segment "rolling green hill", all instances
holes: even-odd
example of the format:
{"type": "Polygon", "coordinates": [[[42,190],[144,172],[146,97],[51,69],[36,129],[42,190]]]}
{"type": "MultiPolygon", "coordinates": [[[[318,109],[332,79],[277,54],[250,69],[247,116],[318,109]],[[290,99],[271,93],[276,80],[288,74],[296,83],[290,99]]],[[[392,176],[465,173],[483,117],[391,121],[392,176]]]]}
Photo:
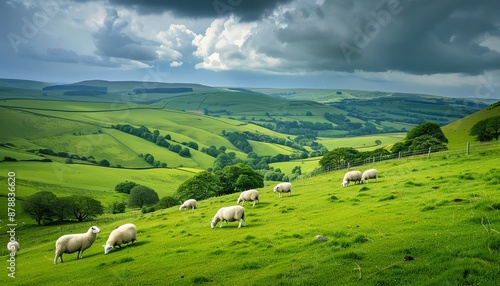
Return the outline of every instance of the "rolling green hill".
{"type": "MultiPolygon", "coordinates": [[[[22,98],[52,100],[71,102],[108,102],[112,108],[116,105],[127,104],[132,107],[136,104],[145,104],[155,108],[165,108],[239,120],[248,123],[277,128],[277,122],[303,122],[332,124],[331,128],[314,130],[319,137],[349,137],[379,133],[405,132],[414,126],[425,121],[434,121],[442,126],[480,110],[493,103],[492,99],[458,99],[427,95],[345,90],[283,89],[253,89],[217,88],[187,83],[173,83],[89,80],[65,85],[63,90],[53,89],[48,90],[50,84],[6,79],[0,79],[0,99],[22,98]],[[339,121],[331,122],[324,118],[326,113],[345,117],[339,121]],[[183,89],[192,91],[174,92],[151,92],[155,89],[183,89]],[[140,89],[152,91],[147,93],[136,93],[140,89]],[[89,91],[81,90],[84,86],[93,89],[89,91]],[[100,88],[106,91],[95,92],[94,88],[100,88]],[[76,90],[71,90],[72,85],[76,90]]],[[[298,135],[303,132],[286,130],[288,135],[298,135]]],[[[3,101],[1,105],[10,105],[9,101],[3,101]]]]}
{"type": "Polygon", "coordinates": [[[468,141],[472,144],[478,144],[479,142],[475,140],[475,136],[469,135],[470,130],[474,124],[480,121],[500,114],[500,103],[496,103],[482,110],[447,125],[442,128],[442,129],[446,136],[450,141],[449,146],[452,147],[460,146],[461,147],[465,146],[468,141]]]}
{"type": "MultiPolygon", "coordinates": [[[[271,190],[275,183],[269,182],[260,190],[261,198],[254,208],[245,204],[247,226],[238,229],[235,222],[210,230],[210,220],[219,207],[235,204],[237,194],[214,198],[199,202],[199,208],[192,211],[179,211],[177,207],[143,215],[136,211],[118,215],[106,214],[91,222],[34,226],[32,221],[20,215],[16,235],[21,244],[15,263],[15,279],[8,278],[5,266],[2,281],[14,285],[124,284],[133,285],[190,285],[194,284],[215,285],[398,285],[406,284],[441,285],[497,285],[500,281],[499,259],[500,249],[500,194],[498,190],[500,182],[500,171],[493,167],[500,153],[500,148],[481,154],[387,161],[375,165],[380,173],[379,182],[341,188],[342,170],[295,182],[292,196],[280,198],[271,190]],[[92,225],[96,225],[102,230],[93,246],[84,252],[81,260],[75,259],[76,253],[63,255],[65,263],[53,265],[55,239],[64,234],[84,232],[92,225]],[[138,229],[138,241],[132,245],[114,249],[105,256],[102,247],[112,229],[126,222],[135,223],[138,229]],[[326,240],[315,240],[317,235],[323,236],[326,240]]],[[[53,191],[62,195],[66,187],[77,190],[89,182],[97,181],[87,188],[112,197],[107,178],[125,177],[127,170],[111,169],[116,174],[81,169],[76,172],[62,171],[62,179],[46,178],[59,186],[53,191]]],[[[18,202],[32,190],[52,187],[30,183],[25,175],[34,176],[40,169],[32,168],[26,173],[18,163],[2,163],[5,170],[15,170],[18,177],[18,202]]],[[[131,171],[144,182],[150,180],[150,171],[131,171]]],[[[8,257],[4,248],[0,253],[5,264],[8,257]]],[[[1,232],[1,241],[7,241],[7,232],[1,232]]],[[[2,174],[1,183],[5,185],[6,176],[2,174]]],[[[6,204],[6,198],[0,198],[0,204],[6,204]]]]}

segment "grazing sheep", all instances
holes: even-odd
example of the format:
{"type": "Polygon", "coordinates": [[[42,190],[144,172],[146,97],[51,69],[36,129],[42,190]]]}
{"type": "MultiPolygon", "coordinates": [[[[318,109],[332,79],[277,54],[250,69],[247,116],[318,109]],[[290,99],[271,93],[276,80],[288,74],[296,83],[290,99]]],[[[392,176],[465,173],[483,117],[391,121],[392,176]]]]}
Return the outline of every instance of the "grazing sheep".
{"type": "Polygon", "coordinates": [[[378,181],[378,171],[375,169],[370,169],[365,171],[364,171],[362,175],[361,181],[364,183],[368,183],[368,179],[375,178],[377,183],[378,181]]]}
{"type": "Polygon", "coordinates": [[[17,252],[20,249],[19,244],[18,242],[14,240],[15,241],[11,241],[7,244],[7,248],[9,251],[11,256],[15,256],[17,252]]]}
{"type": "Polygon", "coordinates": [[[185,201],[184,201],[182,205],[180,206],[179,210],[190,209],[196,209],[197,207],[197,201],[194,199],[189,199],[185,201]]]}
{"type": "Polygon", "coordinates": [[[281,198],[283,192],[287,192],[289,197],[290,196],[291,196],[292,187],[291,183],[287,182],[283,182],[278,184],[274,187],[274,192],[279,192],[279,198],[281,198]]]}
{"type": "Polygon", "coordinates": [[[362,174],[360,171],[350,171],[345,174],[343,179],[342,186],[345,187],[349,186],[349,182],[354,181],[355,183],[359,183],[361,182],[362,174]]]}
{"type": "Polygon", "coordinates": [[[86,233],[74,234],[63,235],[57,240],[55,244],[56,248],[55,255],[54,264],[57,264],[57,258],[60,258],[61,263],[63,263],[62,255],[65,253],[71,253],[78,252],[77,259],[82,258],[83,251],[87,249],[92,245],[95,240],[98,233],[100,233],[100,229],[96,226],[92,226],[86,233]]]}
{"type": "Polygon", "coordinates": [[[122,244],[127,244],[131,242],[132,243],[137,240],[136,235],[136,226],[131,223],[129,223],[122,225],[115,229],[111,232],[105,246],[103,244],[105,254],[108,254],[110,249],[116,246],[121,247],[122,244]]]}
{"type": "Polygon", "coordinates": [[[213,218],[211,222],[211,227],[212,229],[216,226],[219,221],[221,222],[220,227],[221,229],[222,227],[223,223],[225,220],[227,225],[229,223],[227,222],[239,221],[239,225],[238,228],[240,228],[243,222],[245,227],[246,226],[245,215],[245,211],[244,207],[237,205],[239,206],[235,206],[223,207],[219,209],[213,218]]]}
{"type": "Polygon", "coordinates": [[[243,202],[243,206],[244,205],[246,201],[253,201],[253,205],[251,206],[255,206],[255,204],[258,200],[260,203],[259,198],[259,193],[257,190],[251,189],[253,190],[247,190],[242,192],[237,200],[237,203],[239,206],[240,202],[243,202]]]}
{"type": "Polygon", "coordinates": [[[316,235],[315,237],[315,241],[325,241],[329,239],[325,236],[321,235],[316,235]]]}

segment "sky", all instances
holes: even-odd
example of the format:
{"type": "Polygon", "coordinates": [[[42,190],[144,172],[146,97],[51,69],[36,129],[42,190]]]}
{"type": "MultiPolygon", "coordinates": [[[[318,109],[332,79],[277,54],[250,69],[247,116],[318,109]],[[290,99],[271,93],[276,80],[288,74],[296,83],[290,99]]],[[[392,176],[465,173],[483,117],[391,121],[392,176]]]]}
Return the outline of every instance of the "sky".
{"type": "Polygon", "coordinates": [[[7,0],[0,3],[0,78],[24,79],[60,83],[68,83],[94,79],[119,81],[130,80],[149,82],[195,83],[212,86],[231,87],[349,89],[429,94],[453,97],[500,99],[500,0],[370,0],[145,0],[141,1],[123,0],[51,0],[45,1],[23,0],[7,0]]]}

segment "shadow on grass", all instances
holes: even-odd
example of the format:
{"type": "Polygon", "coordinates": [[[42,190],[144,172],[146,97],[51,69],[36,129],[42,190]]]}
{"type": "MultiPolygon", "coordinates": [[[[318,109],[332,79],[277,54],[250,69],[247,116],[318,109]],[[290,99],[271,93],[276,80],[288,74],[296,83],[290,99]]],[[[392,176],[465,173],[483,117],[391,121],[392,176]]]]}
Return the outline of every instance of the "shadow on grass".
{"type": "MultiPolygon", "coordinates": [[[[131,244],[125,245],[123,245],[120,247],[117,246],[113,248],[109,251],[109,255],[110,254],[113,252],[117,252],[121,251],[130,247],[139,247],[143,245],[149,244],[151,242],[149,241],[138,241],[131,244]]],[[[104,254],[104,249],[103,252],[104,254]]]]}

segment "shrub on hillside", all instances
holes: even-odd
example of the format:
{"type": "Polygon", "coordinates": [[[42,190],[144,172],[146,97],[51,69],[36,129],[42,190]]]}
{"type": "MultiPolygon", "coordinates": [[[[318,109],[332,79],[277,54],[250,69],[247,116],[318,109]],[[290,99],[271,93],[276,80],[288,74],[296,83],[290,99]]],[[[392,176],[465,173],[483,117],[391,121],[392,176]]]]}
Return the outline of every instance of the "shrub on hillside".
{"type": "Polygon", "coordinates": [[[125,212],[126,206],[124,202],[114,202],[111,206],[111,213],[114,214],[123,213],[125,212]]]}
{"type": "Polygon", "coordinates": [[[500,116],[495,116],[479,121],[471,127],[469,134],[475,136],[477,141],[488,141],[494,139],[498,141],[500,134],[500,116]]]}
{"type": "Polygon", "coordinates": [[[137,185],[131,189],[129,199],[129,207],[137,207],[141,208],[144,206],[148,206],[153,205],[159,202],[159,198],[157,193],[152,189],[148,187],[140,185],[137,185]]]}
{"type": "Polygon", "coordinates": [[[166,196],[161,198],[157,205],[159,209],[163,209],[172,207],[177,205],[180,204],[180,201],[176,198],[172,196],[166,196]]]}
{"type": "Polygon", "coordinates": [[[221,192],[221,185],[219,179],[213,174],[206,171],[203,171],[196,174],[192,177],[186,180],[180,184],[176,191],[176,195],[179,199],[183,201],[187,199],[192,199],[201,200],[209,198],[215,196],[221,192]]]}
{"type": "Polygon", "coordinates": [[[129,194],[133,187],[137,186],[138,184],[134,182],[130,181],[125,181],[120,183],[115,186],[115,191],[121,193],[129,194]]]}
{"type": "Polygon", "coordinates": [[[105,208],[102,206],[100,201],[98,201],[91,197],[82,195],[73,195],[68,197],[67,196],[67,201],[68,205],[66,210],[68,215],[72,216],[80,222],[91,218],[103,213],[105,208]]]}
{"type": "Polygon", "coordinates": [[[51,192],[47,191],[41,191],[43,192],[38,192],[33,195],[26,198],[22,207],[23,212],[27,214],[32,217],[36,221],[38,225],[48,222],[52,221],[52,217],[55,215],[54,208],[57,201],[56,195],[51,192]]]}

